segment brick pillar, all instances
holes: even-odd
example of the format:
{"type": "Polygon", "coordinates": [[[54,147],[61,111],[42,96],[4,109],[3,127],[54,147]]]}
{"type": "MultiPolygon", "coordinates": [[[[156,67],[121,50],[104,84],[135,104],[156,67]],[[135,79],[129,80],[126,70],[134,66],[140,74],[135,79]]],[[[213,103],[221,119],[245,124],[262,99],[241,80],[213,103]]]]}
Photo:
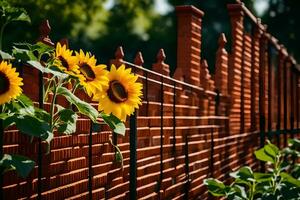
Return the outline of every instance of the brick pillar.
{"type": "Polygon", "coordinates": [[[196,85],[200,85],[200,78],[199,80],[200,75],[201,57],[200,58],[201,50],[201,28],[202,18],[204,14],[202,11],[192,6],[176,6],[177,22],[177,67],[174,76],[177,79],[184,80],[189,83],[196,85]]]}
{"type": "Polygon", "coordinates": [[[231,95],[232,101],[231,111],[229,116],[230,130],[231,133],[239,133],[241,128],[240,124],[241,120],[240,118],[241,108],[241,89],[242,85],[241,80],[242,56],[243,52],[244,27],[243,23],[244,15],[242,8],[242,4],[229,4],[227,7],[229,12],[231,24],[232,44],[230,60],[229,64],[228,79],[229,77],[228,83],[228,87],[230,95],[231,95]]]}
{"type": "Polygon", "coordinates": [[[252,64],[251,71],[251,130],[254,131],[259,129],[259,80],[259,76],[260,56],[260,40],[262,33],[262,32],[260,28],[261,27],[255,26],[253,30],[252,49],[252,61],[251,66],[252,64]]]}
{"type": "Polygon", "coordinates": [[[225,48],[227,41],[224,33],[222,33],[219,38],[218,43],[219,46],[216,55],[216,64],[215,69],[215,82],[216,88],[221,94],[226,95],[228,94],[228,54],[225,48]]]}
{"type": "Polygon", "coordinates": [[[241,115],[242,113],[241,120],[242,118],[241,124],[242,128],[240,129],[247,132],[250,130],[251,124],[251,72],[252,64],[251,66],[252,56],[252,36],[248,33],[247,32],[244,36],[244,51],[243,68],[242,73],[243,77],[242,79],[243,81],[242,86],[243,84],[241,108],[242,110],[241,115]]]}

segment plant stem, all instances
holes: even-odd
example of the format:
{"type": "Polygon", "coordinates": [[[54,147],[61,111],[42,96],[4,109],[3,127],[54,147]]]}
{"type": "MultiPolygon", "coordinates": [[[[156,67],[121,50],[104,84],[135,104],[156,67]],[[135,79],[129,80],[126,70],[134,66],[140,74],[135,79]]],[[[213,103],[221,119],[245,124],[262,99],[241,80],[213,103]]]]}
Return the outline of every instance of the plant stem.
{"type": "Polygon", "coordinates": [[[53,133],[54,126],[53,121],[54,123],[53,117],[54,119],[54,110],[55,104],[57,93],[57,88],[55,84],[52,85],[54,85],[53,96],[51,103],[50,112],[50,124],[51,130],[53,133]]]}
{"type": "Polygon", "coordinates": [[[48,93],[50,89],[51,85],[53,82],[54,77],[52,77],[52,78],[48,80],[48,82],[44,95],[44,99],[43,97],[44,101],[47,101],[48,97],[48,93]]]}
{"type": "MultiPolygon", "coordinates": [[[[0,119],[0,159],[2,159],[3,155],[3,140],[4,132],[3,121],[4,120],[0,119]]],[[[3,175],[4,167],[3,169],[1,165],[0,167],[0,199],[4,198],[3,197],[3,175]]],[[[0,104],[0,106],[1,111],[3,107],[0,104]]]]}
{"type": "Polygon", "coordinates": [[[72,92],[74,95],[77,89],[80,84],[81,83],[77,82],[76,83],[72,90],[72,92]]]}
{"type": "Polygon", "coordinates": [[[276,182],[278,177],[281,175],[279,175],[280,171],[279,167],[280,165],[280,158],[277,158],[275,161],[274,166],[274,170],[273,175],[274,173],[274,178],[272,187],[273,191],[272,192],[274,195],[276,192],[277,186],[277,182],[276,182]]]}
{"type": "Polygon", "coordinates": [[[2,50],[2,43],[4,30],[7,24],[7,23],[6,21],[3,25],[2,27],[1,25],[0,34],[0,50],[2,50]]]}
{"type": "Polygon", "coordinates": [[[253,200],[254,196],[254,193],[256,184],[254,183],[252,184],[251,184],[249,198],[249,200],[253,200]]]}

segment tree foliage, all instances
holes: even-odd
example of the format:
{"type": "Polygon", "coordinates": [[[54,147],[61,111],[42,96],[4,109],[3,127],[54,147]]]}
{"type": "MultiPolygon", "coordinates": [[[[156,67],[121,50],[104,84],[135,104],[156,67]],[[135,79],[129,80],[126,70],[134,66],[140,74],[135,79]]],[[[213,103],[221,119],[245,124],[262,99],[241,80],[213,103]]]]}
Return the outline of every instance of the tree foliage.
{"type": "Polygon", "coordinates": [[[300,40],[300,31],[299,27],[300,21],[300,14],[299,10],[300,6],[300,0],[270,0],[268,9],[263,16],[263,21],[268,25],[268,29],[270,33],[276,37],[279,41],[281,43],[285,45],[290,53],[294,54],[295,58],[299,61],[300,57],[300,52],[299,48],[300,40]]]}
{"type": "MultiPolygon", "coordinates": [[[[193,5],[204,11],[205,13],[202,23],[202,53],[201,57],[208,60],[209,67],[213,73],[215,62],[215,55],[217,48],[217,41],[220,33],[225,32],[229,43],[226,48],[230,49],[230,21],[227,9],[227,3],[236,3],[236,0],[212,0],[208,1],[190,0],[165,0],[174,10],[164,15],[160,14],[155,11],[155,1],[151,0],[112,0],[113,4],[110,9],[105,8],[105,4],[109,0],[103,1],[99,1],[89,0],[85,1],[77,0],[61,0],[57,1],[35,0],[9,0],[13,5],[24,7],[28,12],[32,19],[32,25],[24,25],[14,24],[10,25],[7,46],[12,42],[12,38],[19,38],[20,41],[27,40],[34,41],[38,36],[38,27],[41,21],[48,18],[52,27],[52,32],[51,37],[53,41],[57,41],[63,38],[68,38],[72,47],[77,48],[81,47],[94,53],[99,57],[101,62],[107,62],[113,57],[116,47],[120,45],[124,47],[125,55],[127,59],[132,61],[137,51],[141,50],[144,56],[145,62],[145,67],[150,67],[155,60],[155,56],[159,48],[164,48],[167,56],[167,62],[171,67],[172,72],[176,65],[177,31],[174,7],[178,5],[193,5]]],[[[297,9],[300,5],[299,1],[295,0],[270,0],[270,7],[265,13],[263,19],[269,26],[269,31],[283,43],[297,56],[300,54],[296,48],[299,43],[300,29],[295,28],[300,19],[297,9]]],[[[245,5],[254,12],[253,7],[255,0],[244,0],[245,5]]]]}

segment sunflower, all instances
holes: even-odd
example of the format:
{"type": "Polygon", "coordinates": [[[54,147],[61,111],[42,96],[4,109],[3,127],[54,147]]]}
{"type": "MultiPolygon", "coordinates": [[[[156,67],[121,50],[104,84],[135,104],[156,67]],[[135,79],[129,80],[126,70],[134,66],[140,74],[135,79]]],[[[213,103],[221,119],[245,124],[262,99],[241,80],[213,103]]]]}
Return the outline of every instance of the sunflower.
{"type": "Polygon", "coordinates": [[[134,112],[135,108],[138,108],[141,103],[142,88],[142,84],[136,82],[138,77],[131,73],[131,69],[125,69],[125,65],[121,65],[117,70],[113,64],[108,75],[109,84],[103,88],[101,92],[94,96],[94,100],[99,100],[98,110],[103,111],[107,114],[112,114],[114,115],[123,121],[126,121],[126,117],[134,112]]]}
{"type": "Polygon", "coordinates": [[[84,53],[81,49],[80,52],[76,52],[76,55],[78,63],[80,73],[79,77],[80,85],[81,85],[85,88],[86,92],[90,97],[97,92],[102,90],[103,86],[108,86],[108,80],[107,76],[108,72],[106,69],[105,71],[106,65],[96,65],[97,60],[96,60],[94,56],[92,56],[88,53],[84,54],[84,53]]]}
{"type": "Polygon", "coordinates": [[[79,68],[77,65],[77,58],[74,56],[72,56],[73,51],[66,48],[66,45],[61,46],[61,45],[59,42],[56,47],[54,65],[57,67],[62,71],[71,75],[75,75],[80,73],[81,72],[77,69],[79,68]]]}
{"type": "Polygon", "coordinates": [[[0,64],[0,105],[4,104],[8,102],[13,99],[17,98],[22,92],[21,86],[23,85],[22,80],[23,79],[19,77],[19,73],[17,73],[15,68],[12,68],[11,64],[6,63],[8,62],[2,61],[0,64]]]}

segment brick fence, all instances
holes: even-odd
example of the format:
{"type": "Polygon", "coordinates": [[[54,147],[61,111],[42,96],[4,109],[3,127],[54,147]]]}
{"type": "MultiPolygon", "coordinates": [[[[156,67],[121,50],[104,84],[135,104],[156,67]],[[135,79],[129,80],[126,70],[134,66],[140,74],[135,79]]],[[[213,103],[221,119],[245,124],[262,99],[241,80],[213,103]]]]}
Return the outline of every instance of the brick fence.
{"type": "MultiPolygon", "coordinates": [[[[26,155],[39,163],[27,179],[18,178],[14,171],[4,175],[4,199],[118,199],[127,199],[131,198],[146,199],[208,199],[208,194],[202,179],[209,177],[224,179],[230,171],[238,169],[242,165],[248,165],[257,170],[263,170],[264,166],[260,166],[253,156],[253,151],[261,146],[267,137],[280,146],[286,146],[288,138],[293,137],[299,132],[299,69],[296,62],[276,39],[267,33],[266,27],[240,3],[227,5],[231,23],[231,36],[220,35],[216,55],[215,74],[211,75],[208,70],[208,65],[205,59],[201,57],[201,23],[204,13],[193,6],[180,6],[176,8],[178,23],[177,67],[173,77],[170,77],[169,65],[164,62],[165,56],[163,49],[159,50],[156,63],[152,64],[152,70],[144,69],[142,53],[138,53],[133,63],[123,60],[124,54],[121,46],[117,50],[115,56],[110,62],[119,65],[123,63],[132,68],[140,76],[140,80],[144,85],[143,105],[126,125],[128,129],[125,137],[119,136],[113,140],[118,143],[124,157],[124,168],[114,161],[114,151],[108,140],[112,137],[111,131],[104,125],[93,130],[89,119],[80,119],[77,125],[77,133],[72,135],[56,135],[51,144],[51,151],[49,155],[44,154],[45,149],[44,144],[37,141],[30,143],[30,139],[14,130],[6,130],[4,136],[4,152],[26,155]],[[251,32],[244,29],[244,18],[252,19],[251,32]],[[231,37],[231,52],[226,51],[227,37],[231,37]]],[[[40,85],[38,72],[24,66],[23,72],[25,93],[37,101],[40,85]]],[[[47,35],[48,30],[42,29],[42,41],[51,44],[47,35]]],[[[48,103],[43,103],[46,108],[48,103]]]]}

